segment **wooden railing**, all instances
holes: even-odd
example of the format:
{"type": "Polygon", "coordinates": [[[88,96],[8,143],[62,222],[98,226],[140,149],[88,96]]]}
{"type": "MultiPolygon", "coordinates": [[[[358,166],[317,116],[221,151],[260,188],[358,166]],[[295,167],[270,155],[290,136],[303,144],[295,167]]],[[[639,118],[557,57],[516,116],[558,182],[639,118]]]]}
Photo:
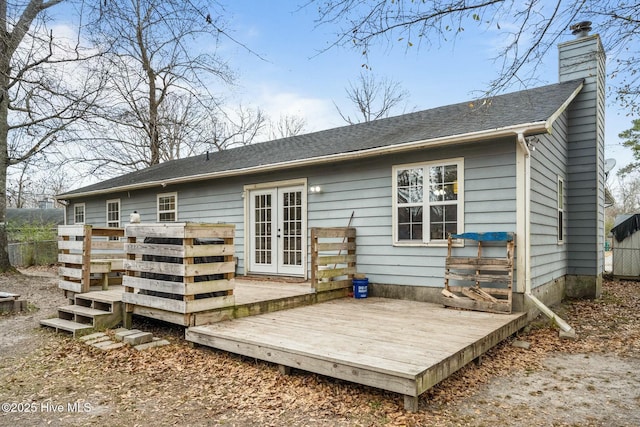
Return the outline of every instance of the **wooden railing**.
{"type": "Polygon", "coordinates": [[[235,305],[235,301],[233,293],[235,265],[234,256],[234,242],[235,226],[226,224],[175,223],[157,223],[155,224],[133,224],[126,227],[127,242],[125,246],[127,257],[125,261],[126,274],[123,281],[125,288],[123,299],[127,316],[124,323],[130,323],[133,313],[185,326],[193,326],[196,313],[235,305]]]}
{"type": "Polygon", "coordinates": [[[60,225],[58,229],[58,261],[60,265],[59,270],[59,287],[67,292],[80,293],[88,292],[93,284],[101,284],[103,289],[107,289],[110,283],[120,283],[120,278],[116,276],[123,272],[124,244],[123,238],[124,234],[124,228],[96,227],[89,225],[60,225]]]}
{"type": "Polygon", "coordinates": [[[356,272],[356,228],[311,228],[312,259],[311,274],[312,285],[317,292],[321,292],[345,288],[351,288],[353,276],[356,272]]]}

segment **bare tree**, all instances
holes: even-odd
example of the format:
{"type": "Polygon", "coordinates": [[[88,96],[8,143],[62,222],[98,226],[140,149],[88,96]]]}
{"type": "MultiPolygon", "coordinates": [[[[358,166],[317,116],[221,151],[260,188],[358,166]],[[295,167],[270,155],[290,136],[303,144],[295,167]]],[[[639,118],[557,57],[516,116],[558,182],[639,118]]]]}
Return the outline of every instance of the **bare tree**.
{"type": "Polygon", "coordinates": [[[218,101],[210,89],[216,85],[233,83],[234,74],[227,64],[215,51],[220,37],[227,36],[222,22],[223,8],[213,0],[107,0],[95,3],[90,31],[94,42],[109,51],[104,66],[109,72],[109,90],[102,100],[105,106],[103,117],[93,128],[93,151],[83,153],[83,160],[94,163],[94,171],[106,170],[107,174],[144,168],[168,160],[203,151],[212,137],[203,133],[211,127],[203,126],[204,121],[215,121],[220,117],[218,101]]]}
{"type": "Polygon", "coordinates": [[[361,119],[352,119],[349,115],[345,113],[334,103],[338,112],[344,121],[350,124],[358,123],[363,121],[366,122],[389,116],[398,105],[405,101],[409,94],[406,90],[402,89],[400,84],[387,78],[377,79],[372,73],[361,73],[356,83],[349,82],[349,87],[345,89],[348,100],[357,108],[357,116],[361,119]]]}
{"type": "Polygon", "coordinates": [[[11,269],[7,253],[7,244],[5,223],[7,202],[7,178],[8,168],[28,161],[38,154],[44,156],[54,147],[73,138],[74,126],[90,115],[100,88],[100,77],[76,71],[75,62],[89,56],[77,41],[70,45],[47,27],[47,11],[60,4],[63,0],[19,0],[11,2],[0,0],[0,92],[0,271],[6,271],[11,269]]]}
{"type": "Polygon", "coordinates": [[[616,202],[614,206],[614,211],[618,214],[637,212],[640,207],[640,173],[634,171],[626,173],[617,173],[618,182],[616,194],[616,202]]]}
{"type": "Polygon", "coordinates": [[[63,168],[63,164],[56,161],[52,162],[48,161],[44,156],[34,156],[28,160],[12,167],[7,180],[7,206],[18,208],[39,208],[42,201],[53,202],[55,195],[60,193],[69,188],[72,182],[69,172],[63,168]]]}
{"type": "Polygon", "coordinates": [[[524,2],[515,0],[421,1],[399,0],[395,1],[379,0],[364,2],[356,0],[309,0],[307,4],[317,5],[319,13],[318,24],[337,24],[340,28],[332,46],[338,45],[351,46],[366,56],[373,45],[383,42],[398,44],[407,49],[414,47],[431,48],[463,36],[466,29],[475,28],[498,33],[503,41],[501,49],[495,59],[501,64],[501,72],[490,84],[487,93],[497,92],[515,83],[524,84],[537,78],[536,68],[550,49],[554,49],[561,35],[565,34],[576,21],[592,21],[600,34],[611,61],[610,73],[620,104],[636,111],[640,111],[640,75],[637,71],[637,64],[640,59],[640,44],[637,39],[640,32],[640,3],[620,0],[553,0],[549,1],[533,0],[524,2]]]}
{"type": "Polygon", "coordinates": [[[17,170],[14,177],[7,176],[7,207],[24,208],[26,203],[25,193],[29,191],[27,190],[32,184],[29,176],[27,173],[29,169],[30,163],[28,160],[18,165],[17,170]]]}
{"type": "Polygon", "coordinates": [[[240,105],[233,110],[221,108],[220,113],[218,118],[209,122],[208,127],[205,131],[207,132],[207,146],[214,150],[223,150],[239,146],[248,145],[256,141],[263,132],[267,125],[268,119],[262,110],[258,108],[250,108],[240,105]]]}
{"type": "Polygon", "coordinates": [[[290,137],[298,135],[304,132],[307,125],[306,119],[300,116],[283,114],[276,122],[271,122],[269,135],[270,139],[277,139],[290,137]]]}
{"type": "Polygon", "coordinates": [[[201,143],[205,138],[207,123],[215,118],[211,110],[204,109],[199,101],[191,94],[178,95],[173,93],[168,95],[166,101],[160,106],[158,123],[161,152],[160,151],[161,161],[167,161],[193,155],[198,153],[201,143]]]}

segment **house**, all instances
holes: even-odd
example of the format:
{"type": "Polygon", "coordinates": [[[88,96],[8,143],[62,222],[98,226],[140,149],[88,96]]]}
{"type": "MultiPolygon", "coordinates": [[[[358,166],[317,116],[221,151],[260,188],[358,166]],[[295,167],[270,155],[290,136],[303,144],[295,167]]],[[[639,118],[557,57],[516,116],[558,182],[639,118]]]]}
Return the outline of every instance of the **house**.
{"type": "Polygon", "coordinates": [[[613,275],[619,277],[637,279],[640,275],[640,232],[640,214],[630,214],[620,215],[616,217],[611,233],[613,234],[612,258],[613,275]]]}
{"type": "MultiPolygon", "coordinates": [[[[514,309],[529,309],[527,294],[552,305],[565,297],[597,297],[600,293],[603,269],[604,213],[604,52],[598,35],[579,34],[577,38],[559,45],[559,83],[493,97],[248,146],[171,161],[61,194],[56,199],[66,202],[68,223],[120,226],[136,210],[144,222],[185,221],[230,223],[236,225],[237,274],[310,277],[310,228],[346,226],[357,228],[357,269],[370,279],[370,295],[440,302],[449,233],[504,231],[516,233],[516,272],[514,309]]],[[[456,242],[462,252],[475,253],[475,247],[464,247],[464,241],[456,242]]]]}

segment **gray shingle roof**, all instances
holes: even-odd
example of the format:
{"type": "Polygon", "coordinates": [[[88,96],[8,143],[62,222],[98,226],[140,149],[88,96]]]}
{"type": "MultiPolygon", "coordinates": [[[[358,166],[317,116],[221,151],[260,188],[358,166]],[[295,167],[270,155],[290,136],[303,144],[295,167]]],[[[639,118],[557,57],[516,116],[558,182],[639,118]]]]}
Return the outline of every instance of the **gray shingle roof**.
{"type": "Polygon", "coordinates": [[[418,141],[424,141],[533,123],[545,122],[560,110],[582,83],[582,79],[492,97],[485,102],[481,100],[460,103],[349,126],[342,127],[210,153],[208,162],[205,154],[167,162],[58,195],[62,199],[88,193],[124,187],[130,189],[148,183],[227,171],[238,171],[239,175],[244,169],[288,162],[303,161],[333,155],[393,146],[418,141]]]}

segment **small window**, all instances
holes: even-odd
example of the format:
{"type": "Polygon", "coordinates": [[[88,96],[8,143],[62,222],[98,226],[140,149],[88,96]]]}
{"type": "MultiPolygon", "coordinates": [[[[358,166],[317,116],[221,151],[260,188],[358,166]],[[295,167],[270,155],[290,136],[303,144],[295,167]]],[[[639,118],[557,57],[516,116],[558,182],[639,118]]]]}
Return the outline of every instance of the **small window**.
{"type": "Polygon", "coordinates": [[[419,164],[397,166],[393,168],[394,206],[394,242],[399,244],[406,243],[415,243],[422,244],[432,242],[445,242],[449,235],[463,232],[463,159],[457,159],[449,160],[419,164]]]}
{"type": "Polygon", "coordinates": [[[177,193],[168,193],[166,194],[159,194],[157,200],[158,222],[175,222],[177,219],[177,193]]]}
{"type": "Polygon", "coordinates": [[[106,222],[108,227],[116,228],[120,227],[120,200],[118,199],[116,200],[109,200],[106,202],[107,220],[106,222]]]}
{"type": "Polygon", "coordinates": [[[74,223],[77,224],[84,224],[85,222],[85,205],[84,203],[80,203],[78,204],[74,204],[74,223]]]}
{"type": "Polygon", "coordinates": [[[560,177],[558,177],[557,186],[557,237],[558,243],[564,243],[564,180],[560,177]]]}
{"type": "MultiPolygon", "coordinates": [[[[119,198],[114,200],[108,200],[106,203],[106,208],[107,222],[106,220],[107,227],[116,228],[120,228],[120,202],[119,198]]],[[[116,236],[110,236],[109,239],[111,241],[118,241],[121,239],[116,236]]]]}

